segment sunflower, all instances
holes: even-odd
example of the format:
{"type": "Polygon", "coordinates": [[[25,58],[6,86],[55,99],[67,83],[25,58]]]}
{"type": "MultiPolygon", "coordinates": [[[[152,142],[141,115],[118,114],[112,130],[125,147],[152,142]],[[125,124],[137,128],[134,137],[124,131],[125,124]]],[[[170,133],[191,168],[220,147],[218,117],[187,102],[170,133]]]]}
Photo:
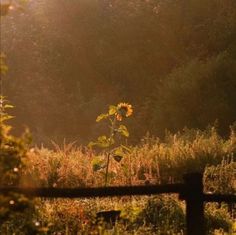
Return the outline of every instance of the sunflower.
{"type": "Polygon", "coordinates": [[[115,115],[117,120],[120,121],[122,121],[123,116],[124,117],[128,117],[132,115],[133,111],[132,105],[131,105],[127,103],[119,103],[117,106],[117,111],[115,115]]]}

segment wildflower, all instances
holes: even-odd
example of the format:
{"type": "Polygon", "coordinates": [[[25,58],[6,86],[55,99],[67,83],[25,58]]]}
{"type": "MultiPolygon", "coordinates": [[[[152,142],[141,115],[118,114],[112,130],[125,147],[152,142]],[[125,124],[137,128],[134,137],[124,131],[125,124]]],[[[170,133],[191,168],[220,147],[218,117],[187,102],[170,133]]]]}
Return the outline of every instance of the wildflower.
{"type": "Polygon", "coordinates": [[[122,121],[123,116],[124,117],[128,117],[132,115],[133,111],[132,105],[131,105],[127,103],[119,103],[117,106],[117,111],[115,115],[117,120],[120,121],[122,121]]]}

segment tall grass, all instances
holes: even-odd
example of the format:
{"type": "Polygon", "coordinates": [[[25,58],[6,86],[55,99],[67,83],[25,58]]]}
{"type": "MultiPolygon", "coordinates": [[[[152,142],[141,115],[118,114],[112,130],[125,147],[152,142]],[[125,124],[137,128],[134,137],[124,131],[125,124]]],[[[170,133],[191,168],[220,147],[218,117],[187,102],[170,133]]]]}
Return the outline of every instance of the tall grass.
{"type": "MultiPolygon", "coordinates": [[[[218,135],[215,127],[205,131],[185,130],[181,133],[175,134],[168,134],[165,141],[161,141],[157,138],[153,138],[147,137],[142,140],[140,145],[131,148],[131,153],[126,155],[121,162],[111,161],[110,170],[110,185],[120,185],[153,184],[177,182],[182,180],[183,174],[196,171],[204,173],[206,167],[212,166],[216,166],[226,161],[235,162],[236,144],[236,136],[233,130],[228,139],[224,139],[218,135]]],[[[22,177],[22,184],[32,184],[35,186],[46,186],[59,187],[102,186],[104,177],[102,171],[93,171],[92,161],[96,157],[102,157],[103,153],[97,153],[86,147],[78,146],[71,144],[65,145],[61,147],[54,145],[54,150],[50,150],[45,148],[35,148],[30,150],[26,162],[27,168],[22,177]]]]}
{"type": "MultiPolygon", "coordinates": [[[[186,129],[181,133],[167,135],[164,141],[146,136],[138,146],[130,146],[131,152],[124,157],[121,162],[111,161],[110,166],[109,185],[132,185],[180,182],[184,173],[199,171],[204,174],[204,183],[205,191],[213,193],[235,193],[236,185],[236,164],[235,160],[236,146],[236,136],[233,129],[228,139],[220,137],[214,127],[204,131],[186,129]]],[[[64,199],[39,199],[37,203],[37,212],[34,216],[40,223],[43,234],[67,234],[71,235],[78,234],[184,234],[185,224],[185,205],[174,195],[153,197],[125,197],[115,198],[70,200],[64,199]],[[115,209],[121,210],[121,219],[112,230],[108,230],[104,226],[95,223],[96,212],[115,209]]],[[[102,158],[104,153],[94,151],[86,147],[76,145],[72,143],[60,147],[54,143],[54,149],[40,148],[34,147],[27,153],[26,168],[22,175],[21,184],[25,186],[66,187],[95,187],[104,185],[104,171],[93,171],[93,158],[102,158]]],[[[225,205],[209,204],[206,208],[206,216],[209,234],[232,234],[233,220],[225,205]]]]}

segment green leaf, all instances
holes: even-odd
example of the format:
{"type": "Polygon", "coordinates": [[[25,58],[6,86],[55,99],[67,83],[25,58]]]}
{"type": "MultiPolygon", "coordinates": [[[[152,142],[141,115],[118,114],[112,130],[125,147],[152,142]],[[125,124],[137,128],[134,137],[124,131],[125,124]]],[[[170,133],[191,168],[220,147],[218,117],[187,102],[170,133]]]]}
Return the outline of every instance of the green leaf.
{"type": "Polygon", "coordinates": [[[94,158],[92,161],[93,172],[94,171],[98,171],[104,168],[104,162],[100,159],[97,157],[98,158],[94,158]]]}
{"type": "Polygon", "coordinates": [[[114,159],[118,162],[120,162],[125,154],[122,147],[118,147],[114,149],[112,154],[114,159]]]}
{"type": "Polygon", "coordinates": [[[117,130],[120,134],[126,137],[129,137],[129,133],[126,127],[127,126],[122,125],[121,124],[117,130]]]}
{"type": "Polygon", "coordinates": [[[107,141],[107,138],[104,134],[103,136],[99,136],[98,138],[98,142],[102,142],[107,141]]]}
{"type": "Polygon", "coordinates": [[[109,108],[109,115],[114,115],[117,111],[117,107],[113,105],[110,105],[109,108]]]}
{"type": "Polygon", "coordinates": [[[109,138],[109,141],[110,145],[113,145],[115,142],[114,138],[110,137],[112,138],[109,138]]]}
{"type": "Polygon", "coordinates": [[[105,148],[110,147],[110,145],[114,144],[114,139],[112,138],[108,138],[104,135],[99,137],[98,138],[96,142],[90,142],[88,145],[88,147],[92,147],[97,146],[101,148],[105,148]]]}
{"type": "Polygon", "coordinates": [[[97,143],[95,142],[91,142],[93,141],[89,142],[88,146],[89,148],[97,145],[97,143]]]}
{"type": "Polygon", "coordinates": [[[110,146],[110,140],[105,136],[100,136],[99,138],[98,136],[97,145],[98,146],[102,148],[106,148],[110,146]]]}
{"type": "Polygon", "coordinates": [[[107,114],[101,114],[96,118],[96,122],[98,122],[102,120],[107,118],[109,115],[107,114]]]}

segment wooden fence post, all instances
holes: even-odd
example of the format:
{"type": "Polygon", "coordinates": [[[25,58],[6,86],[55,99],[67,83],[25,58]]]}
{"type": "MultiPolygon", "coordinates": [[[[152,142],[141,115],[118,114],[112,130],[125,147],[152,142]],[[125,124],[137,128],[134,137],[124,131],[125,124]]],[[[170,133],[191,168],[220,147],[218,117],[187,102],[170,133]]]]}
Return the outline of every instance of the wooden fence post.
{"type": "Polygon", "coordinates": [[[185,201],[186,199],[186,219],[187,235],[205,235],[204,213],[203,189],[202,174],[198,173],[197,173],[190,173],[192,174],[187,174],[184,176],[185,188],[186,186],[185,192],[181,195],[180,195],[185,201]]]}

